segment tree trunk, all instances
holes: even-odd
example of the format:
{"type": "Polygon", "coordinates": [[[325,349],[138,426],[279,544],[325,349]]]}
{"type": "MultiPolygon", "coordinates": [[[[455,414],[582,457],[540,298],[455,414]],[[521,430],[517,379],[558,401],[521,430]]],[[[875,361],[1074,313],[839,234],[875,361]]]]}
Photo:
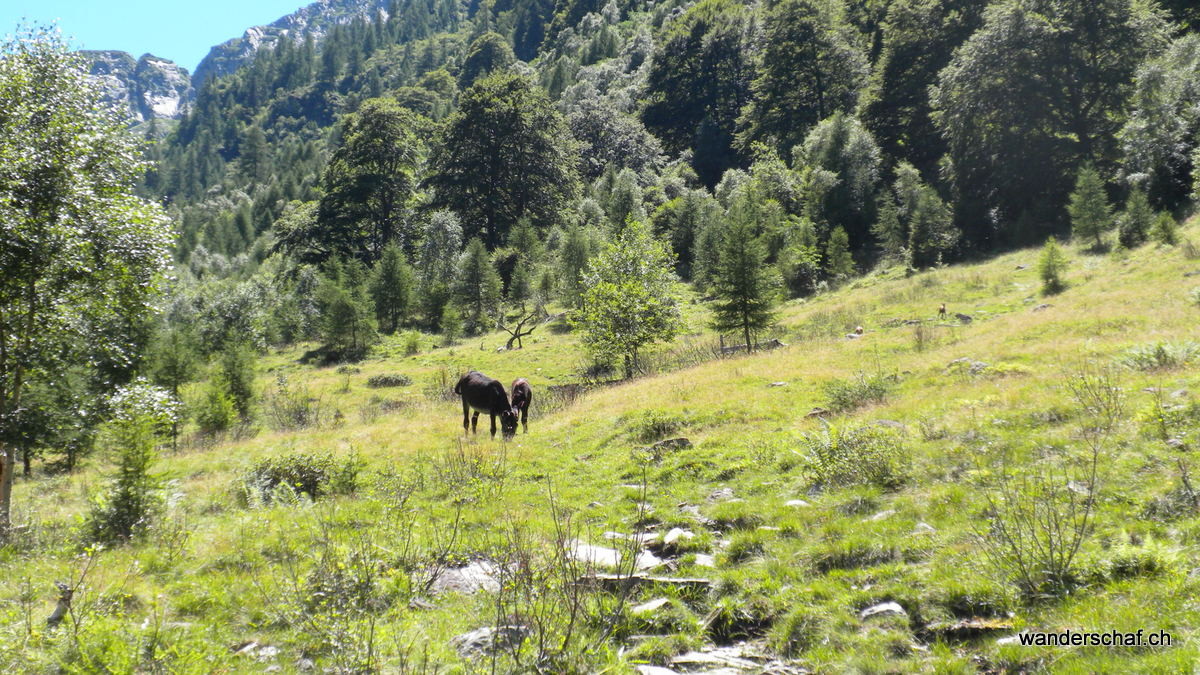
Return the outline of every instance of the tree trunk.
{"type": "Polygon", "coordinates": [[[10,446],[0,444],[0,541],[5,541],[9,538],[11,523],[10,513],[11,505],[11,496],[15,466],[15,449],[10,446]]]}

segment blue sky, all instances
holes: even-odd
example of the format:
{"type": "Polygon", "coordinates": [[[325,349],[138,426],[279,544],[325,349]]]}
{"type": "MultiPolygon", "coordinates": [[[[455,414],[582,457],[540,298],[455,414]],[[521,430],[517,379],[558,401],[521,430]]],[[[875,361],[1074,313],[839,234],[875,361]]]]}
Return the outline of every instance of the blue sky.
{"type": "Polygon", "coordinates": [[[313,0],[119,0],[115,2],[103,2],[99,0],[0,0],[0,35],[12,34],[23,19],[33,23],[49,23],[55,20],[73,47],[84,49],[115,49],[129,52],[136,58],[147,52],[174,61],[191,72],[212,46],[241,35],[247,27],[266,24],[307,4],[313,0]]]}

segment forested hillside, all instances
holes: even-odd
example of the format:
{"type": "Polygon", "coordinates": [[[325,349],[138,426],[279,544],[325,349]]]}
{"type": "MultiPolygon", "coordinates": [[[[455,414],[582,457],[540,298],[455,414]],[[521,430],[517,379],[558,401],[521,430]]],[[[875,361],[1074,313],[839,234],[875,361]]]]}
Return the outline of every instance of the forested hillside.
{"type": "Polygon", "coordinates": [[[54,31],[31,28],[0,46],[0,579],[0,667],[21,672],[700,672],[1173,672],[1195,663],[1199,499],[1189,453],[1200,439],[1195,321],[1200,234],[1192,211],[1200,193],[1200,10],[1181,0],[663,0],[343,0],[320,2],[215,48],[189,85],[176,66],[147,56],[172,85],[145,90],[177,119],[161,120],[117,86],[136,62],[105,51],[108,95],[54,31]],[[455,383],[469,369],[534,387],[528,434],[505,411],[467,435],[455,383]],[[1169,630],[1176,642],[1162,648],[1035,649],[1014,643],[1020,633],[1169,630]]]}

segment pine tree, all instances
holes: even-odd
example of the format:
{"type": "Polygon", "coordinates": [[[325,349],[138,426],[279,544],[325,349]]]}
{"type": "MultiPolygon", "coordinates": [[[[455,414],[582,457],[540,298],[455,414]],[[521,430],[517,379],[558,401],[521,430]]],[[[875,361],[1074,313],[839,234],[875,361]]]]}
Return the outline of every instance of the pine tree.
{"type": "Polygon", "coordinates": [[[723,229],[721,235],[719,261],[713,275],[713,289],[718,301],[714,305],[712,327],[720,333],[740,331],[750,352],[754,349],[753,335],[759,333],[774,324],[776,319],[774,308],[777,301],[780,282],[778,271],[767,265],[767,251],[761,236],[756,235],[754,223],[747,219],[733,218],[723,229]]]}
{"type": "Polygon", "coordinates": [[[845,230],[837,226],[830,234],[826,247],[825,262],[825,270],[827,275],[834,279],[844,279],[853,276],[855,272],[855,265],[849,249],[849,239],[845,230]]]}
{"type": "Polygon", "coordinates": [[[374,304],[377,320],[381,330],[387,334],[391,334],[401,327],[406,320],[410,311],[414,286],[413,273],[398,245],[392,243],[385,248],[381,257],[372,274],[369,290],[374,304]]]}
{"type": "Polygon", "coordinates": [[[1145,192],[1139,189],[1134,189],[1127,199],[1125,208],[1120,218],[1118,235],[1119,243],[1122,247],[1130,249],[1145,243],[1154,218],[1154,213],[1145,192]]]}
{"type": "Polygon", "coordinates": [[[500,276],[492,263],[482,240],[474,237],[469,243],[459,259],[456,291],[456,299],[464,314],[464,327],[467,332],[473,334],[485,331],[494,317],[499,305],[502,285],[500,276]]]}
{"type": "Polygon", "coordinates": [[[1172,246],[1178,243],[1177,225],[1173,216],[1168,212],[1163,211],[1159,214],[1154,223],[1150,232],[1151,239],[1163,245],[1172,246]]]}
{"type": "Polygon", "coordinates": [[[246,345],[232,344],[225,349],[220,358],[216,379],[219,383],[222,391],[227,395],[240,419],[244,422],[249,421],[251,414],[251,407],[255,397],[254,388],[254,359],[250,349],[246,345]]]}
{"type": "Polygon", "coordinates": [[[1080,169],[1077,176],[1075,189],[1070,196],[1068,207],[1072,228],[1072,236],[1083,239],[1095,239],[1095,249],[1103,248],[1102,234],[1112,227],[1112,216],[1102,178],[1091,164],[1085,164],[1080,169]]]}
{"type": "Polygon", "coordinates": [[[1065,255],[1055,239],[1051,237],[1047,241],[1043,248],[1038,267],[1039,276],[1042,281],[1042,290],[1044,294],[1054,294],[1060,292],[1066,286],[1061,276],[1065,273],[1068,263],[1065,255]]]}

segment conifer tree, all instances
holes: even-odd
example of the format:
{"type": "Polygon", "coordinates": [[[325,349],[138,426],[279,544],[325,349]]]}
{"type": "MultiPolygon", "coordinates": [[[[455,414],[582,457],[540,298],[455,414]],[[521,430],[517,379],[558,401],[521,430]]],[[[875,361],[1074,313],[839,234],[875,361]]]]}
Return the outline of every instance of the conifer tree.
{"type": "Polygon", "coordinates": [[[1065,255],[1055,239],[1051,237],[1047,241],[1043,248],[1038,267],[1039,276],[1042,281],[1042,290],[1044,294],[1054,294],[1060,292],[1065,286],[1062,276],[1065,272],[1068,264],[1065,255]]]}
{"type": "Polygon", "coordinates": [[[369,290],[374,304],[377,320],[381,330],[387,334],[391,334],[401,327],[407,318],[411,308],[414,282],[412,270],[405,259],[400,247],[393,243],[384,249],[382,256],[372,273],[369,290]]]}
{"type": "Polygon", "coordinates": [[[1134,189],[1127,199],[1124,211],[1120,217],[1118,232],[1119,244],[1125,248],[1134,248],[1145,243],[1154,219],[1154,213],[1145,191],[1138,189],[1134,189]]]}
{"type": "Polygon", "coordinates": [[[721,333],[736,331],[741,333],[749,351],[755,350],[753,336],[774,324],[776,319],[774,308],[777,302],[781,279],[775,268],[767,265],[767,250],[761,236],[756,235],[754,223],[747,219],[733,218],[723,229],[719,246],[720,251],[712,285],[717,301],[714,306],[713,328],[721,333]]]}
{"type": "Polygon", "coordinates": [[[489,322],[494,319],[499,303],[502,285],[500,276],[492,263],[482,240],[474,237],[469,243],[459,259],[456,290],[455,294],[458,305],[462,308],[464,327],[467,333],[473,334],[483,332],[489,328],[489,322]]]}
{"type": "Polygon", "coordinates": [[[825,270],[827,275],[834,279],[843,279],[851,277],[855,272],[855,265],[849,249],[849,239],[845,230],[837,226],[830,234],[826,247],[825,262],[825,270]]]}
{"type": "Polygon", "coordinates": [[[1072,235],[1081,239],[1094,239],[1096,250],[1103,247],[1102,233],[1112,227],[1112,214],[1100,175],[1091,164],[1085,164],[1080,169],[1077,176],[1075,190],[1071,193],[1068,207],[1072,228],[1072,235]]]}

